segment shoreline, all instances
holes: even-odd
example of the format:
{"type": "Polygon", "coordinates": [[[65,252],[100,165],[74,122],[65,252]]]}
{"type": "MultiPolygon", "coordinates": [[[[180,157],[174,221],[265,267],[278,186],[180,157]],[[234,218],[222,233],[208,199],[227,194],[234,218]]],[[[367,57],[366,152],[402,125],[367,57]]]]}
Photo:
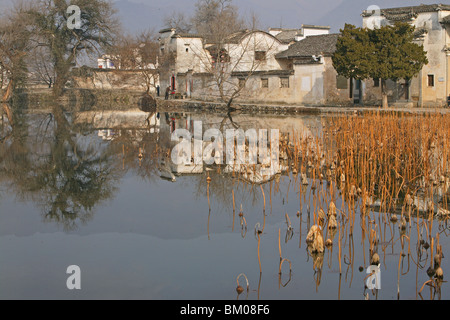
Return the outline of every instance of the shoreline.
{"type": "MultiPolygon", "coordinates": [[[[27,99],[28,107],[25,112],[30,113],[49,112],[51,109],[51,104],[55,102],[65,107],[67,112],[92,111],[92,112],[113,111],[134,111],[140,107],[139,102],[144,92],[125,90],[106,90],[68,89],[65,94],[55,101],[50,98],[51,94],[51,89],[31,89],[23,93],[27,99]]],[[[396,103],[385,110],[379,106],[349,105],[345,106],[341,105],[314,105],[270,104],[246,102],[239,101],[233,104],[233,112],[272,114],[361,114],[372,112],[386,112],[390,113],[394,112],[416,114],[424,114],[437,113],[446,114],[450,113],[450,107],[438,107],[434,108],[430,107],[426,107],[420,108],[416,107],[402,106],[396,103]]],[[[164,112],[172,112],[176,111],[185,112],[191,111],[220,112],[229,112],[225,103],[209,101],[186,99],[172,99],[166,100],[162,97],[156,97],[156,110],[164,112]]]]}
{"type": "MultiPolygon", "coordinates": [[[[361,114],[371,112],[392,112],[418,114],[437,113],[446,114],[450,113],[450,108],[417,108],[393,106],[386,109],[375,106],[358,106],[360,105],[351,106],[301,105],[273,104],[249,103],[238,102],[233,105],[236,112],[264,113],[275,114],[281,113],[284,114],[329,114],[333,113],[342,114],[361,114]]],[[[217,102],[211,102],[186,99],[178,99],[165,100],[157,98],[158,104],[158,108],[165,110],[172,111],[178,109],[200,111],[221,111],[228,112],[225,103],[217,102]]]]}

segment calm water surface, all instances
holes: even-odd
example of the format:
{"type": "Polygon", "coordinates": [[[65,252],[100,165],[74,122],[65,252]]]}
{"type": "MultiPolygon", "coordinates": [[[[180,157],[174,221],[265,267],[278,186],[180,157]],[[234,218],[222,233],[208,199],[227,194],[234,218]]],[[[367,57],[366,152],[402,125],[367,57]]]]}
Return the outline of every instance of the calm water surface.
{"type": "MultiPolygon", "coordinates": [[[[337,242],[320,257],[309,255],[305,239],[312,222],[316,195],[330,188],[326,181],[317,189],[302,185],[299,177],[287,171],[262,184],[266,201],[265,212],[263,195],[259,184],[251,184],[217,167],[202,168],[199,173],[175,174],[175,181],[168,180],[163,158],[165,153],[171,148],[170,135],[175,128],[186,128],[192,131],[194,120],[201,120],[205,129],[212,127],[232,128],[232,124],[226,115],[218,113],[157,113],[147,120],[148,114],[131,112],[99,115],[38,114],[28,115],[11,131],[2,126],[2,137],[7,136],[0,145],[0,299],[262,299],[364,299],[368,293],[369,299],[420,299],[417,292],[428,278],[426,271],[430,263],[430,253],[425,251],[418,257],[416,225],[413,218],[407,233],[411,237],[410,256],[407,243],[402,251],[398,225],[381,222],[382,216],[376,212],[371,215],[382,235],[379,251],[381,259],[381,289],[376,292],[365,289],[366,269],[369,265],[369,238],[362,234],[360,214],[356,215],[354,233],[350,236],[347,229],[342,230],[340,275],[337,242]],[[77,264],[81,269],[81,290],[68,290],[66,268],[77,264]],[[238,296],[236,292],[236,277],[243,272],[249,280],[250,290],[238,296]],[[286,261],[279,276],[280,259],[278,241],[279,232],[282,257],[290,260],[292,269],[286,261]],[[241,227],[239,214],[241,204],[248,229],[241,227]],[[294,233],[287,232],[286,213],[290,220],[294,233]],[[259,255],[255,226],[263,231],[259,237],[259,255]],[[233,213],[233,190],[236,209],[233,213]],[[212,179],[208,188],[207,176],[212,179]]],[[[235,115],[232,120],[243,128],[279,129],[286,134],[294,132],[314,136],[320,134],[323,122],[321,116],[311,115],[293,116],[235,115]]],[[[443,270],[448,264],[446,225],[435,223],[434,229],[441,232],[440,242],[444,249],[443,270]]],[[[336,189],[335,200],[338,209],[345,209],[345,204],[336,189]]],[[[447,284],[441,287],[441,299],[449,298],[447,284]]],[[[426,288],[422,294],[426,300],[430,298],[430,290],[426,288]]]]}

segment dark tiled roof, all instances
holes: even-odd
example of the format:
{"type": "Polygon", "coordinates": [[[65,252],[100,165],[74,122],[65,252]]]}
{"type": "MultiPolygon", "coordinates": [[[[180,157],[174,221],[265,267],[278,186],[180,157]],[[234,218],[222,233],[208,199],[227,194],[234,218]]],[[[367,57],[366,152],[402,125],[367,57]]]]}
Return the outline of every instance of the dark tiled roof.
{"type": "Polygon", "coordinates": [[[252,71],[254,72],[248,71],[238,71],[232,72],[232,76],[235,77],[247,77],[252,75],[265,76],[275,75],[276,76],[287,76],[292,75],[294,74],[294,70],[269,70],[267,71],[252,71]]]}
{"type": "Polygon", "coordinates": [[[240,42],[247,34],[251,33],[251,31],[246,29],[245,30],[241,30],[234,33],[225,38],[225,43],[229,43],[236,44],[240,42]]]}
{"type": "Polygon", "coordinates": [[[293,44],[286,50],[277,54],[275,58],[282,59],[295,58],[306,57],[310,57],[314,55],[329,54],[334,53],[336,49],[336,45],[339,34],[327,34],[323,35],[309,36],[302,40],[293,44]]]}
{"type": "Polygon", "coordinates": [[[174,38],[178,38],[176,37],[183,38],[203,38],[203,36],[198,34],[182,33],[176,33],[171,37],[174,38]]]}
{"type": "Polygon", "coordinates": [[[228,44],[239,44],[244,38],[253,33],[261,33],[273,38],[276,39],[281,42],[281,41],[269,33],[261,30],[252,30],[244,29],[231,34],[228,36],[222,39],[220,39],[220,44],[213,38],[207,40],[210,45],[208,49],[209,50],[216,50],[217,45],[228,44]]]}
{"type": "Polygon", "coordinates": [[[305,24],[302,24],[302,29],[320,29],[329,30],[332,28],[329,26],[312,25],[305,24]]]}
{"type": "MultiPolygon", "coordinates": [[[[239,31],[232,33],[231,34],[222,38],[219,36],[214,36],[206,35],[205,38],[206,40],[210,45],[208,50],[216,50],[217,45],[219,45],[217,42],[219,41],[221,45],[225,43],[230,44],[237,44],[241,42],[243,38],[252,33],[253,32],[257,32],[260,30],[252,30],[244,29],[239,31]],[[220,39],[215,39],[218,38],[220,39]]],[[[259,31],[262,32],[264,31],[259,31]]]]}
{"type": "Polygon", "coordinates": [[[321,62],[319,61],[314,60],[312,57],[308,57],[310,58],[305,58],[296,60],[293,62],[295,66],[296,65],[306,65],[317,64],[321,64],[321,62]]]}
{"type": "Polygon", "coordinates": [[[428,32],[428,30],[424,28],[419,28],[414,31],[414,38],[417,39],[423,38],[428,32]]]}
{"type": "Polygon", "coordinates": [[[443,17],[442,23],[446,24],[450,24],[450,15],[446,16],[444,19],[443,17]]]}
{"type": "MultiPolygon", "coordinates": [[[[416,16],[420,13],[429,12],[434,12],[442,10],[450,10],[450,5],[446,4],[433,4],[431,5],[425,5],[402,7],[381,9],[381,15],[390,18],[398,20],[416,16]]],[[[364,17],[369,17],[376,13],[372,10],[368,10],[370,11],[365,10],[362,15],[364,17]]]]}
{"type": "Polygon", "coordinates": [[[174,28],[165,28],[161,30],[158,32],[161,33],[171,32],[177,30],[174,28]]]}
{"type": "Polygon", "coordinates": [[[298,35],[302,35],[302,30],[298,29],[282,29],[282,31],[275,36],[280,42],[285,43],[289,43],[293,41],[295,41],[295,37],[298,35]]]}

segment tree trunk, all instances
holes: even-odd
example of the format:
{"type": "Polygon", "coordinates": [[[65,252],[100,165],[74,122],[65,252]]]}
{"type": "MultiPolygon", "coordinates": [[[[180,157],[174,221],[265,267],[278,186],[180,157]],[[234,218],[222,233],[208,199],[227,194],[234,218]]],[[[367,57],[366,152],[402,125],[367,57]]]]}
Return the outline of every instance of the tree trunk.
{"type": "Polygon", "coordinates": [[[54,97],[59,97],[63,94],[65,85],[66,84],[66,80],[61,77],[56,77],[53,87],[53,93],[54,97]]]}
{"type": "Polygon", "coordinates": [[[233,98],[230,98],[227,103],[227,109],[235,110],[234,109],[233,107],[232,109],[232,106],[233,98]]]}
{"type": "Polygon", "coordinates": [[[13,124],[13,119],[12,112],[7,103],[3,103],[3,109],[7,116],[9,122],[12,127],[13,124]]]}
{"type": "Polygon", "coordinates": [[[64,61],[56,64],[55,69],[56,67],[56,75],[53,87],[53,94],[55,98],[59,98],[64,92],[65,86],[69,79],[70,69],[70,64],[68,61],[64,61]]]}
{"type": "Polygon", "coordinates": [[[381,81],[382,100],[382,108],[388,109],[388,95],[387,90],[386,81],[387,80],[383,79],[381,81]]]}
{"type": "Polygon", "coordinates": [[[7,102],[9,100],[12,95],[13,82],[11,79],[6,89],[5,93],[2,98],[3,105],[3,109],[7,116],[9,122],[12,127],[13,124],[13,117],[12,112],[7,102]]]}

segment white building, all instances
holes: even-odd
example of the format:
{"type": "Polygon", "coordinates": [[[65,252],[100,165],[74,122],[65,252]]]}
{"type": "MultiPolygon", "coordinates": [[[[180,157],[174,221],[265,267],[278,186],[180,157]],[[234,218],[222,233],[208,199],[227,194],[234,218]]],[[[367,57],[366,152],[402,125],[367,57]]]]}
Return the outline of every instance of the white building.
{"type": "MultiPolygon", "coordinates": [[[[380,26],[391,25],[398,21],[407,22],[416,27],[416,42],[423,45],[428,57],[429,63],[422,70],[418,76],[413,79],[408,84],[404,81],[397,83],[390,82],[390,97],[391,101],[408,102],[416,106],[442,106],[447,104],[447,98],[450,94],[449,68],[450,64],[450,5],[446,4],[434,4],[432,5],[424,5],[396,8],[380,9],[373,7],[363,12],[363,26],[372,29],[380,26]]],[[[364,99],[368,101],[372,99],[371,95],[378,99],[376,95],[379,89],[373,90],[374,85],[373,80],[365,83],[367,86],[364,99]]]]}
{"type": "Polygon", "coordinates": [[[222,88],[226,91],[239,86],[239,80],[248,77],[249,73],[274,72],[280,71],[284,72],[286,67],[275,58],[276,54],[288,48],[288,43],[283,43],[270,33],[258,30],[243,30],[230,35],[221,41],[220,45],[206,40],[201,36],[193,34],[178,34],[175,29],[165,29],[160,31],[160,51],[165,61],[161,63],[161,84],[163,89],[170,87],[171,92],[176,92],[188,97],[202,98],[207,96],[217,98],[218,87],[214,85],[214,80],[220,81],[216,78],[227,74],[226,84],[222,88]]]}
{"type": "Polygon", "coordinates": [[[102,55],[102,57],[97,60],[98,64],[98,68],[103,69],[116,69],[112,57],[108,55],[102,55]]]}

